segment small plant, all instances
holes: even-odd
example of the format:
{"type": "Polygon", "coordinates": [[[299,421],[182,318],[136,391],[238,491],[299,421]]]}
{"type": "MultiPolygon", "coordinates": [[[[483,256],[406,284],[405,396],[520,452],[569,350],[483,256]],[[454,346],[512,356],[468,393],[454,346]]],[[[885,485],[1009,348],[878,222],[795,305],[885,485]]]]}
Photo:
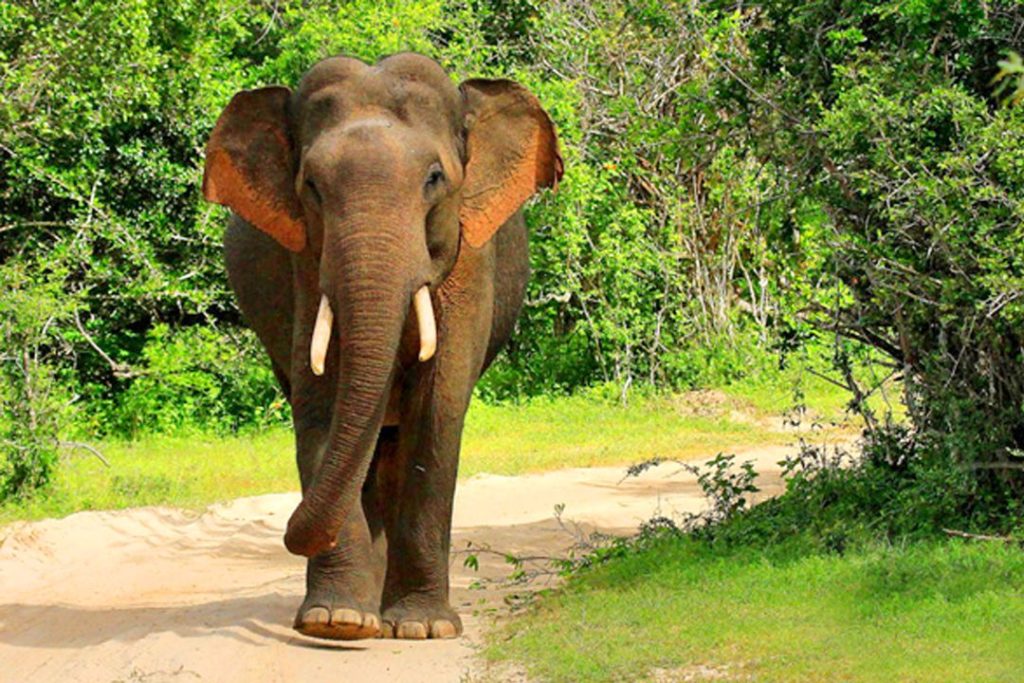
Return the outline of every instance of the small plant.
{"type": "Polygon", "coordinates": [[[736,455],[726,455],[721,453],[705,464],[698,466],[684,463],[683,468],[695,475],[700,486],[710,505],[709,509],[703,513],[703,522],[707,525],[725,522],[748,508],[748,494],[759,493],[759,489],[754,483],[757,477],[752,461],[746,461],[735,467],[736,455]]]}
{"type": "Polygon", "coordinates": [[[674,462],[697,478],[697,482],[709,503],[709,508],[700,513],[686,515],[680,524],[661,516],[654,517],[641,527],[641,532],[654,533],[665,529],[689,531],[725,522],[749,508],[748,494],[754,494],[760,490],[754,483],[758,476],[752,461],[746,461],[736,466],[736,456],[720,453],[700,466],[674,459],[652,458],[629,466],[623,479],[638,476],[651,468],[667,462],[674,462]]]}

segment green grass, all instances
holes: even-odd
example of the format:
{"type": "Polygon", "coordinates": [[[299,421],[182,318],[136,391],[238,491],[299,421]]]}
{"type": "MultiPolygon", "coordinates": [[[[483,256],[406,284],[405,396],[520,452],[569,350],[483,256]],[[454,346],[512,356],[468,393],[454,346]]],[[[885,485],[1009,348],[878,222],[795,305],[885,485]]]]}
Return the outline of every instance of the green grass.
{"type": "Polygon", "coordinates": [[[656,668],[672,673],[661,680],[699,680],[700,666],[720,677],[712,680],[801,681],[1018,681],[1024,664],[1024,552],[1000,544],[974,545],[957,541],[921,543],[901,548],[876,548],[839,556],[769,556],[751,549],[717,552],[695,541],[664,542],[575,578],[565,590],[546,596],[533,611],[492,633],[485,654],[489,659],[518,661],[535,680],[556,682],[642,680],[656,668]]]}
{"type": "Polygon", "coordinates": [[[258,435],[226,437],[196,435],[147,437],[136,441],[109,441],[96,444],[111,466],[107,468],[96,458],[80,450],[62,463],[51,486],[27,501],[9,503],[0,508],[0,523],[21,519],[60,517],[82,510],[113,509],[161,504],[187,508],[200,508],[212,502],[243,496],[298,489],[298,481],[294,462],[293,437],[287,429],[277,428],[258,435]]]}
{"type": "MultiPolygon", "coordinates": [[[[775,370],[763,373],[753,372],[746,377],[724,386],[721,393],[761,414],[781,414],[790,410],[797,400],[797,390],[802,396],[802,401],[808,410],[808,419],[827,422],[848,419],[847,410],[852,394],[820,376],[825,375],[838,380],[836,372],[830,369],[825,358],[801,360],[785,370],[775,370]],[[820,374],[814,374],[811,370],[817,370],[820,374]]],[[[869,396],[868,407],[881,417],[890,411],[897,420],[905,417],[905,409],[900,400],[902,388],[898,382],[890,380],[883,383],[877,367],[865,364],[856,368],[855,377],[866,391],[881,383],[881,387],[869,396]]]]}
{"type": "MultiPolygon", "coordinates": [[[[475,401],[467,419],[460,472],[463,477],[481,473],[511,475],[569,467],[628,464],[657,455],[685,459],[714,455],[720,451],[793,442],[793,435],[770,427],[780,420],[744,401],[717,393],[669,397],[636,397],[626,406],[594,395],[537,400],[520,405],[491,406],[475,401]]],[[[85,509],[110,509],[159,504],[198,508],[218,500],[298,489],[292,434],[282,426],[257,435],[225,437],[206,436],[148,437],[132,442],[112,441],[96,444],[110,463],[109,468],[83,451],[78,451],[60,467],[50,490],[30,500],[0,507],[0,522],[62,516],[85,509]]]]}
{"type": "Polygon", "coordinates": [[[625,407],[615,402],[588,396],[537,400],[521,405],[490,406],[475,403],[467,420],[460,473],[465,476],[484,472],[511,475],[570,467],[624,465],[657,456],[685,459],[716,455],[719,451],[754,446],[791,443],[795,436],[770,427],[768,416],[747,412],[744,405],[715,397],[710,405],[695,405],[678,397],[635,398],[625,407]]]}

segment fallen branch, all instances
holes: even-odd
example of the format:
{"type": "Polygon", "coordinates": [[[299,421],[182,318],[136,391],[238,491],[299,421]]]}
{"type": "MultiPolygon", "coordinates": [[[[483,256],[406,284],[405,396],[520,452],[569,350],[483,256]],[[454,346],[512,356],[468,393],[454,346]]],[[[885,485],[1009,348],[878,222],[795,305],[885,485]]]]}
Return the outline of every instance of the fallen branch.
{"type": "Polygon", "coordinates": [[[502,558],[507,563],[513,565],[519,565],[530,562],[561,562],[566,560],[566,558],[550,555],[518,555],[509,552],[499,551],[485,545],[474,545],[471,540],[464,549],[454,549],[450,551],[450,555],[456,556],[461,555],[473,556],[483,554],[502,558]]]}
{"type": "Polygon", "coordinates": [[[968,533],[960,530],[942,528],[943,532],[949,536],[954,537],[972,540],[976,540],[992,542],[998,542],[1010,544],[1015,544],[1024,546],[1024,539],[1015,538],[1010,536],[989,535],[968,533]]]}
{"type": "Polygon", "coordinates": [[[647,460],[632,464],[627,469],[625,473],[618,483],[621,484],[625,481],[630,478],[639,476],[648,470],[666,463],[670,463],[680,465],[683,469],[674,472],[668,476],[674,476],[682,471],[691,471],[686,468],[692,467],[692,463],[682,460],[674,458],[665,458],[658,455],[647,460]]]}

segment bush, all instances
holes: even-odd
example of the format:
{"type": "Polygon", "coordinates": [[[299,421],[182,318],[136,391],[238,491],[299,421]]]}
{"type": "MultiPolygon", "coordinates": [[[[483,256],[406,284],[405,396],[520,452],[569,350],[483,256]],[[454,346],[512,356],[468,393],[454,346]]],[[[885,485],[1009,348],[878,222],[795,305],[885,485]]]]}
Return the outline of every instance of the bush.
{"type": "Polygon", "coordinates": [[[887,425],[868,436],[859,454],[804,444],[798,454],[782,463],[787,490],[780,496],[701,528],[696,534],[710,543],[735,546],[803,548],[805,552],[845,553],[849,548],[898,543],[943,537],[947,529],[968,532],[1011,534],[1020,532],[1024,503],[1010,486],[996,478],[989,481],[958,463],[947,448],[924,445],[915,440],[912,431],[905,425],[887,425]]]}
{"type": "Polygon", "coordinates": [[[114,432],[136,436],[144,434],[208,430],[232,433],[244,427],[258,428],[287,421],[289,413],[265,354],[252,333],[234,330],[222,331],[207,327],[191,327],[173,332],[167,325],[158,325],[149,332],[142,354],[143,361],[137,368],[138,375],[112,406],[110,418],[114,432]]]}
{"type": "MultiPolygon", "coordinates": [[[[886,511],[905,510],[908,530],[923,516],[934,526],[959,514],[964,523],[1008,524],[1012,498],[1024,496],[1024,354],[1022,350],[1024,243],[1019,237],[1024,208],[1023,110],[999,106],[990,86],[1002,51],[1012,45],[1024,24],[1024,7],[1014,2],[909,4],[874,0],[800,7],[781,0],[762,4],[743,16],[750,22],[737,43],[709,44],[713,59],[724,66],[717,101],[745,125],[734,145],[757,151],[795,202],[790,205],[812,217],[805,272],[795,282],[815,292],[791,317],[797,329],[809,326],[828,338],[837,336],[874,348],[891,375],[902,377],[911,431],[895,439],[883,423],[869,419],[868,464],[836,477],[865,485],[880,481],[874,492],[886,511]],[[900,495],[932,512],[916,513],[891,498],[900,495]],[[939,493],[924,490],[928,481],[942,486],[939,493]],[[892,455],[899,468],[877,464],[892,455]]],[[[836,366],[859,406],[870,389],[850,377],[847,351],[836,343],[836,366]]],[[[712,3],[706,13],[735,11],[732,3],[712,3]]],[[[898,532],[901,523],[875,520],[898,532]]]]}

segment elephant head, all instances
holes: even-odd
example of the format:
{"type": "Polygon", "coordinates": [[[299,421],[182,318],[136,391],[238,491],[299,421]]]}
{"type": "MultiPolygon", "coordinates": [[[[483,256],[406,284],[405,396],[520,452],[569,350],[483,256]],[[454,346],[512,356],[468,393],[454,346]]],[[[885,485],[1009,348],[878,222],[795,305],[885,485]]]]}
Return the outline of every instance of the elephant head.
{"type": "Polygon", "coordinates": [[[457,87],[435,61],[414,54],[398,54],[372,65],[339,56],[313,65],[295,89],[271,87],[237,93],[218,119],[207,146],[203,193],[208,200],[225,205],[289,250],[318,263],[319,311],[310,337],[309,372],[322,375],[329,345],[337,342],[338,368],[333,414],[327,444],[319,470],[289,522],[285,540],[289,551],[310,557],[331,547],[365,479],[400,354],[402,337],[409,315],[416,314],[421,361],[429,361],[438,342],[431,298],[455,265],[460,249],[482,249],[504,222],[539,188],[555,186],[563,171],[553,125],[535,97],[522,86],[508,80],[470,80],[457,87]]]}

